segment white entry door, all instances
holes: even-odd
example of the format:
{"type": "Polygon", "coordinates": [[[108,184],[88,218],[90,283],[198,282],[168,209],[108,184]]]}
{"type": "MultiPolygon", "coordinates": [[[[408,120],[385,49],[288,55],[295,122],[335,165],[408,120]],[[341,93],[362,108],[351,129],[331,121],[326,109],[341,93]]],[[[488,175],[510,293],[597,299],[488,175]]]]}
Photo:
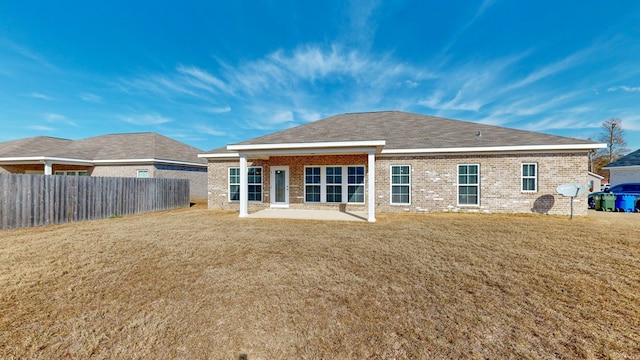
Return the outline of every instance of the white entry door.
{"type": "Polygon", "coordinates": [[[289,166],[275,166],[271,168],[270,184],[271,182],[270,189],[271,190],[270,201],[271,207],[289,207],[289,166]]]}

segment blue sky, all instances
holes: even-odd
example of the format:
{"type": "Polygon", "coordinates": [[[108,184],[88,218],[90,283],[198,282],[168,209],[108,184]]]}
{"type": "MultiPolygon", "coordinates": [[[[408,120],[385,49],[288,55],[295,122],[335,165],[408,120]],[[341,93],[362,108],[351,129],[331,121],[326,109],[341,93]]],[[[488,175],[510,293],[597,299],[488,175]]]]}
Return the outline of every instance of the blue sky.
{"type": "Polygon", "coordinates": [[[581,138],[597,135],[601,123],[611,117],[621,118],[630,151],[640,148],[640,2],[635,0],[531,1],[492,0],[414,1],[157,1],[22,1],[0,0],[0,141],[39,135],[76,139],[108,133],[154,131],[204,150],[208,150],[340,113],[365,111],[400,110],[581,138]]]}

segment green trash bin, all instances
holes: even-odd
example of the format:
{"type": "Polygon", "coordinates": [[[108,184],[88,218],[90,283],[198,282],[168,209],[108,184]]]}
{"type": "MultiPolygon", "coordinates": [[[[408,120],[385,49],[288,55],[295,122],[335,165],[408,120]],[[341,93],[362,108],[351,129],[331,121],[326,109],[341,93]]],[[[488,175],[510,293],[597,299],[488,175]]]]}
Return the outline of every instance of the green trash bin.
{"type": "Polygon", "coordinates": [[[602,209],[602,205],[601,202],[602,198],[602,194],[593,194],[592,199],[593,199],[594,209],[598,211],[602,209]]]}
{"type": "Polygon", "coordinates": [[[616,209],[615,205],[615,201],[617,197],[615,194],[608,193],[606,194],[602,194],[601,205],[602,210],[605,211],[615,211],[616,209]]]}

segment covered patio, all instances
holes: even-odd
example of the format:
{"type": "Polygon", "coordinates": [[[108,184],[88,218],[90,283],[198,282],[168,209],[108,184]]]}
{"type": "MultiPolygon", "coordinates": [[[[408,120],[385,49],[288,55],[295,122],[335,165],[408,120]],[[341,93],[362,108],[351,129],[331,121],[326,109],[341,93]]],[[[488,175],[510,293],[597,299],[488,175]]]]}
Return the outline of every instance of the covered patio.
{"type": "MultiPolygon", "coordinates": [[[[254,144],[232,145],[227,146],[227,150],[236,152],[239,163],[239,217],[307,218],[331,220],[361,221],[375,222],[375,164],[376,156],[386,144],[384,140],[367,141],[327,142],[305,143],[271,144],[254,144]],[[327,210],[297,209],[288,211],[290,202],[290,164],[283,164],[279,166],[269,164],[270,172],[269,177],[270,181],[270,208],[250,215],[248,209],[249,198],[248,193],[248,162],[256,159],[267,161],[274,157],[287,157],[291,159],[298,157],[340,156],[341,155],[364,155],[366,167],[366,196],[363,200],[367,210],[363,215],[356,212],[346,212],[327,210]]],[[[301,182],[303,178],[295,178],[291,181],[301,182]]],[[[218,157],[216,153],[206,157],[218,157]]],[[[303,183],[298,183],[298,188],[302,187],[303,183]]],[[[229,156],[228,153],[221,156],[229,156]]]]}
{"type": "Polygon", "coordinates": [[[272,208],[268,208],[251,213],[246,216],[248,218],[284,219],[311,220],[322,220],[345,221],[368,222],[368,213],[365,211],[350,211],[324,210],[272,208]]]}

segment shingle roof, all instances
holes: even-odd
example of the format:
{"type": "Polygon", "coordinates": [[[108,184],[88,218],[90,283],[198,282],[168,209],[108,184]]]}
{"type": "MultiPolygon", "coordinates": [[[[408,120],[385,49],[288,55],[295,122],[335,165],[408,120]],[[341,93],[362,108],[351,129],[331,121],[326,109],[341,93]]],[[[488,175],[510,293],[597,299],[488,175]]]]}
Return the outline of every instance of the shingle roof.
{"type": "MultiPolygon", "coordinates": [[[[398,111],[351,113],[338,115],[235,144],[235,145],[303,143],[386,140],[385,149],[434,149],[537,145],[560,145],[595,144],[590,141],[502,127],[398,111]]],[[[208,153],[225,153],[226,149],[220,148],[208,153]]]]}
{"type": "Polygon", "coordinates": [[[640,149],[639,149],[605,166],[605,168],[619,167],[630,166],[640,166],[640,149]]]}
{"type": "Polygon", "coordinates": [[[36,136],[38,137],[33,137],[9,141],[4,142],[0,142],[0,157],[46,156],[55,156],[71,143],[73,140],[43,136],[36,136]]]}
{"type": "Polygon", "coordinates": [[[202,150],[153,132],[145,132],[143,133],[111,134],[76,140],[61,139],[45,137],[36,137],[5,142],[0,144],[0,157],[17,157],[40,156],[58,157],[88,160],[115,160],[138,159],[158,159],[185,162],[206,163],[205,159],[196,157],[202,150]]]}

